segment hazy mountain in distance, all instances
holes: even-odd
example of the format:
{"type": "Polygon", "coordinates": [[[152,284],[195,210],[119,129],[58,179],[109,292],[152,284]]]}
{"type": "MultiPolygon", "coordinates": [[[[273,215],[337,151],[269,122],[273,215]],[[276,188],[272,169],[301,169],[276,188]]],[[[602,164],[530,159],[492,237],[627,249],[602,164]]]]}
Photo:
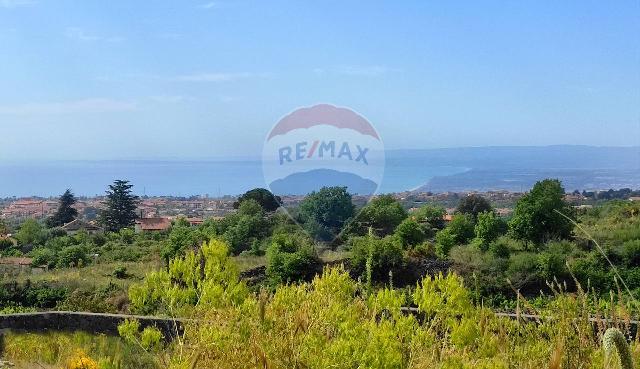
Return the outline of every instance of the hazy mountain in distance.
{"type": "Polygon", "coordinates": [[[559,178],[563,183],[566,190],[583,189],[592,190],[614,188],[640,188],[640,146],[626,147],[607,147],[556,145],[557,146],[515,147],[482,147],[435,149],[431,150],[395,150],[388,153],[389,158],[418,158],[427,165],[435,164],[468,167],[469,171],[448,176],[435,177],[417,190],[438,192],[449,191],[476,191],[499,190],[524,191],[532,187],[536,181],[546,178],[559,178]]]}
{"type": "Polygon", "coordinates": [[[311,171],[296,173],[292,174],[282,179],[275,180],[269,185],[272,192],[278,195],[302,195],[307,194],[313,191],[317,191],[322,187],[341,186],[345,186],[349,192],[353,194],[368,195],[374,193],[377,187],[376,183],[368,179],[359,176],[355,174],[328,169],[316,169],[311,171]]]}
{"type": "Polygon", "coordinates": [[[387,158],[420,158],[430,165],[445,165],[466,167],[475,169],[492,168],[496,169],[519,168],[542,168],[546,169],[559,168],[588,169],[640,169],[640,146],[624,147],[605,147],[574,145],[555,145],[551,146],[500,146],[449,148],[419,150],[387,150],[387,158]]]}

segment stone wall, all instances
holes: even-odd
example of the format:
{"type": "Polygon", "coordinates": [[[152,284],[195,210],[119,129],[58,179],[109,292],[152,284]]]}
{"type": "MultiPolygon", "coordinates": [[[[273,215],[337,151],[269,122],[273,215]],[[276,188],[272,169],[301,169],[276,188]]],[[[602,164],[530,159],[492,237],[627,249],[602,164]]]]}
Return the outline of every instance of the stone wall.
{"type": "Polygon", "coordinates": [[[49,330],[60,331],[83,331],[97,334],[118,335],[117,326],[126,319],[138,319],[141,329],[150,326],[154,326],[160,330],[165,340],[170,341],[183,332],[184,321],[180,319],[175,320],[167,318],[144,316],[79,312],[52,311],[48,312],[23,313],[0,315],[0,332],[4,330],[31,332],[44,332],[49,330]]]}

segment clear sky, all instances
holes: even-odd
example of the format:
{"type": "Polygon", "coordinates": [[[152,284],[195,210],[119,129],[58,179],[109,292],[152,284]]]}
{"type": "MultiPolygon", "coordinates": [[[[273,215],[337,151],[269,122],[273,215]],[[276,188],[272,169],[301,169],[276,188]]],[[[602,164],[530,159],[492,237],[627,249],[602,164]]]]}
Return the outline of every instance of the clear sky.
{"type": "Polygon", "coordinates": [[[465,146],[574,144],[627,146],[640,144],[640,1],[345,1],[142,1],[120,0],[96,1],[0,0],[0,160],[33,159],[88,159],[241,156],[259,155],[266,134],[278,119],[295,108],[322,102],[351,107],[365,116],[378,128],[387,148],[424,148],[465,146]]]}

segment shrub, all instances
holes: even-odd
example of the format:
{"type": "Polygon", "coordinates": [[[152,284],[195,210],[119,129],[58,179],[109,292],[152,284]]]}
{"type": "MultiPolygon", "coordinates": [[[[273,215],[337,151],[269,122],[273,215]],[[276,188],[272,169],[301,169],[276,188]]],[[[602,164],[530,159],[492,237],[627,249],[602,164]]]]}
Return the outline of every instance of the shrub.
{"type": "Polygon", "coordinates": [[[126,244],[132,244],[135,238],[135,233],[133,229],[129,228],[122,228],[119,232],[120,241],[126,244]]]}
{"type": "Polygon", "coordinates": [[[455,244],[465,244],[474,237],[474,223],[472,215],[462,214],[458,214],[453,217],[451,221],[446,228],[454,238],[455,244]]]}
{"type": "Polygon", "coordinates": [[[559,279],[566,275],[566,271],[565,266],[566,258],[563,254],[550,252],[544,252],[538,255],[538,270],[541,277],[548,281],[552,281],[555,277],[559,279]]]}
{"type": "Polygon", "coordinates": [[[429,242],[424,242],[419,244],[412,249],[408,251],[409,256],[428,258],[433,258],[437,256],[436,251],[436,247],[433,243],[429,242]]]}
{"type": "Polygon", "coordinates": [[[52,250],[48,248],[42,247],[36,249],[32,251],[31,255],[32,259],[32,266],[46,266],[50,268],[54,267],[58,261],[56,253],[52,250]]]}
{"type": "Polygon", "coordinates": [[[431,205],[424,205],[411,214],[411,217],[415,218],[419,222],[425,222],[427,230],[428,236],[432,236],[436,231],[445,228],[445,222],[444,217],[446,214],[445,208],[431,205]]]}
{"type": "Polygon", "coordinates": [[[532,283],[539,283],[540,281],[538,262],[538,256],[534,253],[524,252],[509,256],[509,265],[507,271],[507,276],[515,288],[520,288],[528,285],[532,283]]]}
{"type": "Polygon", "coordinates": [[[67,235],[67,233],[64,229],[56,227],[49,230],[49,235],[51,238],[62,237],[67,235]]]}
{"type": "Polygon", "coordinates": [[[143,314],[162,313],[176,314],[180,312],[189,311],[191,307],[198,303],[215,307],[239,304],[248,296],[248,290],[243,282],[239,281],[239,272],[237,267],[229,258],[229,250],[227,245],[219,240],[212,240],[203,245],[198,253],[191,250],[187,251],[184,257],[178,257],[170,261],[168,270],[162,270],[149,273],[141,284],[132,285],[129,290],[132,312],[143,314]]]}
{"type": "Polygon", "coordinates": [[[58,287],[43,283],[31,284],[28,280],[24,287],[15,287],[10,296],[6,296],[12,301],[8,305],[19,305],[27,307],[48,308],[53,308],[61,301],[65,299],[67,295],[67,290],[62,287],[58,287]]]}
{"type": "Polygon", "coordinates": [[[310,280],[315,274],[320,264],[320,261],[313,247],[308,240],[304,236],[297,234],[291,235],[279,234],[274,236],[271,244],[267,250],[267,265],[266,274],[273,284],[287,283],[305,280],[310,280]]]}
{"type": "Polygon", "coordinates": [[[58,253],[58,257],[57,266],[60,267],[80,266],[87,265],[89,260],[85,246],[75,245],[64,248],[58,253]]]}
{"type": "Polygon", "coordinates": [[[6,238],[0,238],[0,253],[3,253],[13,248],[14,248],[15,245],[14,244],[10,239],[6,238]]]}
{"type": "Polygon", "coordinates": [[[506,237],[500,237],[489,244],[489,251],[495,256],[499,258],[508,258],[511,252],[510,244],[511,244],[510,239],[506,237]]]}
{"type": "Polygon", "coordinates": [[[640,263],[640,238],[635,240],[630,240],[623,243],[623,248],[624,252],[623,253],[625,262],[628,266],[632,266],[637,267],[640,263]]]}
{"type": "Polygon", "coordinates": [[[19,229],[16,235],[16,238],[21,245],[34,244],[43,244],[46,238],[46,233],[43,227],[40,223],[33,219],[27,219],[21,224],[19,229]]]}
{"type": "Polygon", "coordinates": [[[95,233],[97,234],[93,234],[91,238],[93,244],[100,247],[101,246],[102,246],[107,243],[107,239],[103,233],[95,233]]]}
{"type": "Polygon", "coordinates": [[[365,236],[363,237],[356,237],[351,240],[351,265],[357,274],[364,275],[367,269],[367,263],[370,263],[371,275],[372,279],[380,281],[388,278],[389,271],[394,271],[401,267],[404,261],[402,244],[395,237],[389,236],[382,238],[378,238],[374,236],[365,236]]]}
{"type": "Polygon", "coordinates": [[[56,309],[64,311],[85,311],[99,313],[114,313],[118,311],[115,306],[107,302],[106,296],[95,291],[91,291],[76,289],[66,296],[64,300],[58,302],[56,309]]]}
{"type": "Polygon", "coordinates": [[[421,225],[417,222],[411,218],[407,218],[400,223],[396,228],[394,233],[396,237],[398,237],[404,248],[409,248],[417,245],[425,239],[425,234],[421,225]]]}
{"type": "Polygon", "coordinates": [[[477,194],[470,194],[460,200],[456,209],[457,213],[470,215],[476,219],[480,213],[487,212],[492,212],[492,207],[489,201],[485,198],[477,194]]]}
{"type": "Polygon", "coordinates": [[[580,258],[573,260],[570,264],[571,272],[573,273],[580,284],[585,287],[588,285],[598,291],[603,292],[613,287],[613,280],[609,276],[607,272],[606,262],[602,256],[598,251],[593,251],[580,258]]]}
{"type": "Polygon", "coordinates": [[[122,265],[118,266],[114,269],[113,275],[115,278],[122,279],[127,278],[127,268],[124,266],[120,266],[122,265]]]}
{"type": "MultiPolygon", "coordinates": [[[[365,224],[373,228],[376,233],[381,236],[385,236],[391,234],[398,225],[407,217],[407,213],[398,200],[391,195],[381,195],[374,198],[357,214],[355,224],[365,224]]],[[[366,231],[366,227],[361,226],[357,233],[362,234],[366,231]]]]}
{"type": "Polygon", "coordinates": [[[487,251],[489,244],[495,240],[500,236],[506,233],[507,229],[507,223],[498,216],[492,211],[477,213],[477,220],[474,229],[475,238],[479,240],[480,247],[483,251],[487,251]]]}
{"type": "Polygon", "coordinates": [[[443,258],[447,257],[452,247],[456,245],[455,237],[452,232],[449,228],[446,228],[436,233],[436,253],[439,257],[443,258]]]}

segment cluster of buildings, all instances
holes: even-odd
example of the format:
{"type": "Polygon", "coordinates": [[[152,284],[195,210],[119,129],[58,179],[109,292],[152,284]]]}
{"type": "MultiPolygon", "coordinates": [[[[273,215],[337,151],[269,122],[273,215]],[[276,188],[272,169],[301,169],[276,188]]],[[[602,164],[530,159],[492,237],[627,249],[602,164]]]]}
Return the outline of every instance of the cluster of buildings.
{"type": "Polygon", "coordinates": [[[143,198],[138,208],[142,217],[154,217],[167,216],[171,217],[180,216],[205,218],[226,216],[229,213],[234,211],[233,204],[236,199],[233,197],[213,198],[203,197],[183,198],[163,197],[154,197],[152,198],[143,198]]]}

